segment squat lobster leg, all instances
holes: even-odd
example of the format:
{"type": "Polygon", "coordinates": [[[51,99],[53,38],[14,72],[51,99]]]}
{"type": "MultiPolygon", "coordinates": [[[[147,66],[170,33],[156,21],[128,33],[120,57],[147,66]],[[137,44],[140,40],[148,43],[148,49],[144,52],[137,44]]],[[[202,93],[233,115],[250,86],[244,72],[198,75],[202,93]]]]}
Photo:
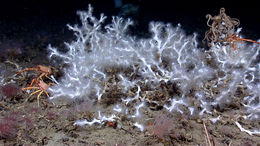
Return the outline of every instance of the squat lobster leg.
{"type": "Polygon", "coordinates": [[[234,51],[236,50],[236,46],[235,41],[245,41],[254,43],[259,44],[260,44],[260,42],[254,41],[255,40],[246,39],[238,37],[238,35],[237,34],[233,34],[233,35],[227,37],[226,39],[229,43],[230,47],[232,42],[234,51]]]}
{"type": "Polygon", "coordinates": [[[16,74],[16,75],[20,74],[25,71],[30,70],[38,70],[38,68],[24,68],[24,69],[20,71],[17,73],[16,74]]]}

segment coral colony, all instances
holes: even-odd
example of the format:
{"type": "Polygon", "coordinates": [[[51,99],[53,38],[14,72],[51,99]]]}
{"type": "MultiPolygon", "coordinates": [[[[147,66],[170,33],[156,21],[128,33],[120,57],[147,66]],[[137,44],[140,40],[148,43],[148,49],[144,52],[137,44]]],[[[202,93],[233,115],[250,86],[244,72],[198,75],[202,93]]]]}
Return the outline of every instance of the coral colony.
{"type": "MultiPolygon", "coordinates": [[[[65,43],[67,48],[67,52],[61,52],[56,48],[49,46],[48,49],[50,52],[49,59],[54,60],[59,59],[67,65],[63,70],[64,74],[56,85],[51,86],[48,90],[52,99],[70,98],[74,100],[78,98],[93,102],[98,107],[102,104],[112,105],[111,110],[102,110],[102,108],[97,108],[96,116],[91,120],[78,120],[73,125],[102,125],[106,122],[118,121],[124,116],[133,121],[132,125],[144,131],[146,126],[143,119],[149,118],[143,113],[147,110],[165,109],[170,112],[177,112],[190,115],[203,117],[207,114],[212,114],[214,109],[220,110],[226,108],[232,103],[236,102],[242,105],[244,110],[243,118],[251,120],[259,120],[260,110],[260,72],[259,55],[260,45],[244,41],[220,42],[211,42],[209,51],[198,47],[198,42],[196,34],[190,36],[185,34],[180,25],[174,27],[170,24],[165,24],[161,22],[151,22],[149,25],[149,30],[153,35],[149,38],[140,38],[128,35],[128,28],[134,23],[129,19],[125,19],[117,17],[112,17],[112,22],[104,27],[104,22],[107,17],[102,14],[97,18],[92,15],[93,8],[90,5],[87,12],[83,11],[78,11],[82,24],[80,25],[68,26],[68,28],[74,32],[76,39],[69,43],[65,43]],[[235,50],[231,45],[236,43],[235,50]]],[[[230,31],[238,34],[242,30],[230,27],[230,31]]],[[[215,34],[209,31],[207,36],[210,41],[210,34],[215,34]]],[[[219,39],[224,36],[213,36],[219,39]]],[[[254,134],[260,134],[257,130],[254,134]]]]}

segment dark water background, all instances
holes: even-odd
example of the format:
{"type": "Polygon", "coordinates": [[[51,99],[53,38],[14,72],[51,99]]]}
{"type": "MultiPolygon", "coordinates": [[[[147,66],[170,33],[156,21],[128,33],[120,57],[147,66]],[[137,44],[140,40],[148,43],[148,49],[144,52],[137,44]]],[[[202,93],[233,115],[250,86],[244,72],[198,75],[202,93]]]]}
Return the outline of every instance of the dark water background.
{"type": "MultiPolygon", "coordinates": [[[[200,39],[204,37],[204,33],[208,28],[206,25],[206,21],[205,14],[218,15],[220,7],[225,7],[226,11],[226,14],[233,18],[237,18],[240,20],[243,34],[247,36],[247,38],[254,39],[260,38],[260,6],[254,1],[247,0],[245,1],[235,1],[217,0],[213,1],[207,0],[195,0],[191,1],[185,0],[173,0],[169,1],[163,0],[123,0],[123,4],[131,3],[132,4],[139,7],[139,10],[133,14],[129,14],[127,17],[132,17],[136,22],[137,27],[136,28],[137,32],[147,31],[147,24],[151,21],[160,21],[172,23],[174,25],[181,23],[186,32],[189,33],[198,32],[200,39]]],[[[9,37],[19,37],[23,36],[26,37],[28,33],[33,34],[30,36],[41,35],[45,35],[54,34],[62,31],[67,32],[66,24],[71,24],[80,23],[76,13],[77,10],[87,10],[89,2],[94,8],[94,12],[98,17],[100,13],[104,13],[107,16],[118,15],[120,12],[120,8],[115,8],[114,4],[114,0],[71,0],[67,1],[53,0],[0,0],[0,36],[9,37]]]]}

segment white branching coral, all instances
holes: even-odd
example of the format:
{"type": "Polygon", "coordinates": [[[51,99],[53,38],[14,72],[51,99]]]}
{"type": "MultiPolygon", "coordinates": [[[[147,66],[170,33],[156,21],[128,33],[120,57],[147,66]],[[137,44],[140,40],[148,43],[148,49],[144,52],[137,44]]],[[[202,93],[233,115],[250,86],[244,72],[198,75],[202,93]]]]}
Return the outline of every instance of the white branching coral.
{"type": "MultiPolygon", "coordinates": [[[[65,43],[67,47],[67,52],[62,53],[56,48],[49,46],[50,58],[59,58],[68,66],[63,69],[64,76],[59,79],[59,83],[49,88],[51,95],[51,99],[60,98],[81,98],[99,101],[118,97],[115,104],[117,108],[120,107],[120,113],[130,114],[129,118],[140,118],[141,110],[152,105],[160,106],[171,112],[177,111],[181,113],[186,112],[192,115],[196,113],[201,116],[207,113],[211,113],[213,108],[221,107],[230,103],[240,95],[241,101],[248,113],[249,118],[259,119],[259,89],[260,85],[259,60],[259,45],[249,45],[244,42],[238,42],[236,52],[227,46],[217,44],[213,44],[209,51],[197,48],[198,43],[196,35],[188,36],[185,34],[180,25],[174,27],[170,24],[166,24],[159,22],[150,22],[149,29],[152,34],[151,38],[139,38],[128,35],[128,27],[133,24],[131,20],[117,17],[112,17],[112,23],[105,26],[102,26],[106,17],[102,13],[99,19],[92,15],[93,8],[90,5],[88,12],[82,11],[78,12],[82,23],[81,25],[68,26],[70,30],[74,31],[76,39],[69,43],[65,43]],[[236,95],[239,91],[244,93],[236,95]],[[110,93],[111,89],[116,93],[110,93]],[[134,110],[129,109],[131,106],[134,110]]],[[[100,117],[93,123],[99,123],[105,118],[100,117]]],[[[93,125],[87,121],[76,123],[80,125],[83,123],[93,125]]]]}
{"type": "Polygon", "coordinates": [[[260,84],[259,79],[260,79],[259,60],[259,52],[260,46],[256,44],[249,45],[245,43],[237,43],[237,50],[235,51],[227,46],[223,46],[217,45],[213,46],[210,51],[213,55],[212,56],[218,64],[218,70],[224,74],[218,76],[217,82],[217,86],[219,86],[219,94],[215,96],[215,100],[212,104],[220,105],[227,104],[227,105],[233,100],[239,97],[244,96],[241,102],[248,111],[254,109],[254,112],[250,112],[251,114],[256,113],[253,115],[259,118],[260,110],[259,112],[260,98],[259,88],[260,84]]]}

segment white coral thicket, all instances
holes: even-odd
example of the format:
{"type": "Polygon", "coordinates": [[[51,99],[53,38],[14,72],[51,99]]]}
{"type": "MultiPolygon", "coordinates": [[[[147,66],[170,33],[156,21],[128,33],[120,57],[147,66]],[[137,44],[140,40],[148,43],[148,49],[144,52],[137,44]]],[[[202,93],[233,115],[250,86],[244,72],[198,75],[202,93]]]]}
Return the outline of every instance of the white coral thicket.
{"type": "Polygon", "coordinates": [[[259,89],[260,85],[259,60],[259,45],[242,42],[238,42],[236,51],[229,47],[218,44],[213,45],[208,52],[198,47],[196,34],[189,36],[185,34],[180,25],[174,27],[170,24],[165,24],[161,22],[150,22],[149,29],[152,34],[151,38],[140,38],[128,35],[128,27],[133,24],[131,20],[117,17],[113,17],[110,25],[102,26],[106,17],[102,13],[99,19],[92,15],[92,7],[90,6],[88,12],[82,11],[78,12],[82,23],[81,25],[68,26],[70,30],[74,31],[76,39],[70,43],[66,43],[68,52],[62,53],[52,46],[48,47],[52,59],[56,57],[60,58],[68,66],[63,69],[64,76],[59,79],[59,83],[49,88],[51,95],[51,99],[62,98],[82,98],[92,100],[101,101],[105,98],[110,98],[107,92],[116,86],[115,90],[120,92],[119,97],[117,100],[113,112],[123,112],[131,118],[136,118],[142,115],[142,109],[147,108],[151,105],[161,106],[172,112],[175,111],[183,113],[187,110],[192,115],[197,114],[201,115],[212,112],[213,108],[225,108],[233,101],[239,101],[243,104],[249,118],[254,119],[259,119],[260,94],[259,89]],[[155,99],[151,95],[158,93],[166,93],[162,100],[155,99]],[[128,111],[129,107],[135,108],[135,112],[128,111]],[[175,90],[171,92],[164,89],[175,90]]]}

